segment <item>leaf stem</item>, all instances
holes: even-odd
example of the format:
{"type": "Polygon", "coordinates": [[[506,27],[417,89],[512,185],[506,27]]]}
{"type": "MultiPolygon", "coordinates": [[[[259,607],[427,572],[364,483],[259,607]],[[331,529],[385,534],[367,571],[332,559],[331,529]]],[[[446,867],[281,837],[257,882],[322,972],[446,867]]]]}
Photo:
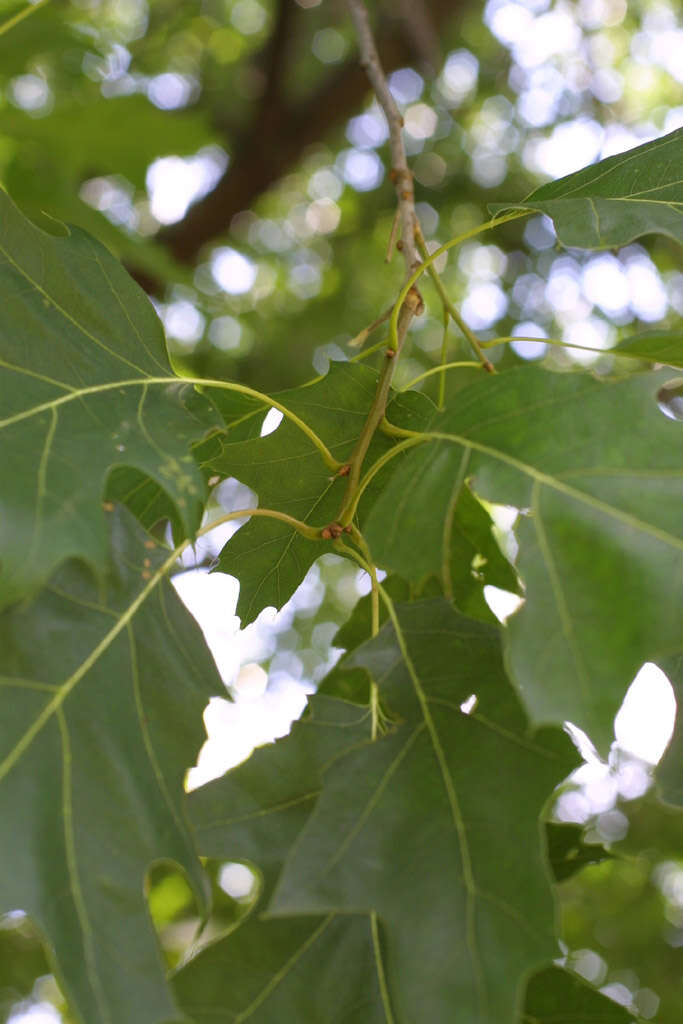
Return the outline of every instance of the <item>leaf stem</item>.
{"type": "Polygon", "coordinates": [[[16,25],[39,9],[47,4],[50,0],[39,0],[32,4],[28,3],[26,7],[0,25],[0,36],[3,35],[16,25]]]}
{"type": "Polygon", "coordinates": [[[492,348],[500,344],[508,344],[518,341],[543,343],[551,346],[580,351],[596,352],[602,355],[616,355],[641,360],[646,357],[632,353],[627,350],[622,351],[617,348],[605,349],[584,345],[572,344],[558,339],[546,337],[535,337],[519,335],[515,336],[504,336],[481,342],[483,348],[492,348]]]}
{"type": "MultiPolygon", "coordinates": [[[[428,262],[426,266],[439,295],[444,309],[458,327],[470,344],[482,365],[489,373],[496,373],[494,366],[484,354],[479,340],[462,318],[450,299],[447,293],[440,276],[435,267],[433,262],[428,262]]],[[[430,255],[418,223],[416,227],[416,240],[418,248],[424,260],[428,260],[430,255]]]]}
{"type": "Polygon", "coordinates": [[[371,590],[371,636],[376,636],[379,631],[379,602],[378,581],[376,572],[376,568],[373,562],[371,553],[364,538],[358,529],[354,527],[351,535],[353,540],[361,550],[367,563],[367,570],[370,576],[372,589],[371,590]]]}
{"type": "MultiPolygon", "coordinates": [[[[361,548],[363,556],[339,539],[335,544],[336,549],[351,557],[371,577],[371,636],[375,637],[379,631],[379,583],[375,566],[372,561],[372,557],[367,545],[361,533],[354,527],[352,531],[352,537],[355,543],[361,548]]],[[[379,734],[381,721],[384,720],[380,704],[379,689],[376,681],[372,678],[370,682],[369,703],[371,715],[371,740],[375,740],[379,734]]]]}
{"type": "Polygon", "coordinates": [[[349,358],[348,362],[358,362],[373,354],[382,348],[386,349],[388,342],[388,338],[385,337],[374,345],[369,348],[362,351],[349,358]]]}
{"type": "Polygon", "coordinates": [[[337,473],[343,464],[336,460],[322,440],[302,419],[275,399],[246,385],[211,379],[188,377],[174,375],[163,377],[142,377],[133,379],[112,381],[102,384],[78,389],[22,411],[0,421],[0,429],[22,420],[92,394],[128,387],[145,387],[151,384],[190,384],[197,387],[222,389],[236,392],[256,399],[277,409],[304,433],[319,451],[327,467],[337,473]]]}
{"type": "Polygon", "coordinates": [[[382,956],[378,918],[377,911],[370,911],[370,922],[374,954],[376,966],[378,983],[386,1024],[394,1024],[394,1019],[392,1010],[382,956]]]}
{"type": "Polygon", "coordinates": [[[179,381],[205,387],[215,387],[240,393],[260,400],[278,410],[305,434],[319,451],[326,465],[334,472],[338,472],[342,465],[331,453],[322,440],[308,424],[294,413],[275,399],[247,386],[231,382],[208,380],[197,378],[179,377],[179,381]]]}
{"type": "MultiPolygon", "coordinates": [[[[348,483],[337,519],[343,525],[349,525],[354,514],[348,510],[356,507],[355,497],[358,487],[363,462],[375,432],[384,417],[388,400],[391,382],[395,367],[394,350],[389,350],[382,366],[374,398],[365,423],[349,461],[348,483]]],[[[407,305],[402,308],[399,320],[399,349],[414,313],[407,305]]]]}
{"type": "MultiPolygon", "coordinates": [[[[441,374],[440,383],[445,378],[445,371],[450,369],[467,367],[479,369],[483,368],[482,363],[472,360],[468,361],[460,361],[441,364],[423,372],[403,386],[399,392],[404,392],[414,387],[414,385],[431,376],[437,374],[441,374]]],[[[442,408],[443,402],[442,395],[440,399],[439,407],[442,408]]]]}
{"type": "Polygon", "coordinates": [[[394,305],[390,323],[390,344],[394,349],[398,349],[398,325],[399,313],[410,290],[414,286],[421,276],[441,255],[457,245],[468,239],[500,225],[522,217],[530,215],[531,211],[517,210],[498,218],[494,218],[450,240],[429,255],[416,269],[406,281],[394,305]]]}
{"type": "Polygon", "coordinates": [[[195,533],[197,538],[205,535],[215,528],[235,519],[258,516],[280,520],[290,526],[307,539],[312,540],[322,540],[321,527],[313,527],[283,512],[264,508],[247,508],[226,513],[206,524],[195,533]]]}
{"type": "MultiPolygon", "coordinates": [[[[447,362],[449,313],[445,305],[442,309],[443,323],[442,342],[440,356],[440,363],[442,370],[447,362]]],[[[438,381],[438,396],[437,405],[440,410],[443,410],[445,403],[445,373],[441,372],[438,381]]],[[[407,387],[413,386],[416,382],[415,378],[407,387]]],[[[422,376],[418,376],[417,381],[423,379],[422,376]]]]}

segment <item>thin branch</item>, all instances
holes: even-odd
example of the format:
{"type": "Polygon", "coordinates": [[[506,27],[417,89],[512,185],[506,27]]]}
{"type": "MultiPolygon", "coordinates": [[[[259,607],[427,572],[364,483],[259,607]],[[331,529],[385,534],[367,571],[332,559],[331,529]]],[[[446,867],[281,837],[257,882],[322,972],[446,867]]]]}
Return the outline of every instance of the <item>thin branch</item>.
{"type": "MultiPolygon", "coordinates": [[[[363,0],[347,0],[358,39],[361,64],[367,74],[377,98],[387,118],[389,127],[392,162],[392,176],[396,190],[402,233],[402,249],[406,266],[406,277],[409,281],[419,262],[416,249],[415,228],[417,221],[415,210],[412,173],[408,166],[403,139],[403,120],[389,88],[379,57],[363,0]]],[[[374,398],[360,436],[348,463],[348,483],[337,518],[330,528],[335,530],[349,527],[355,510],[362,466],[375,432],[384,418],[396,363],[413,317],[421,312],[424,307],[418,288],[404,287],[398,307],[392,314],[396,329],[393,335],[393,344],[386,351],[374,398]]]]}
{"type": "Polygon", "coordinates": [[[367,74],[379,103],[386,116],[389,130],[392,165],[391,175],[396,191],[401,224],[402,249],[406,265],[407,274],[411,273],[417,262],[415,238],[415,224],[416,220],[412,173],[408,165],[403,140],[403,119],[392,94],[380,62],[366,8],[362,0],[347,0],[359,44],[361,65],[367,74]]]}
{"type": "Polygon", "coordinates": [[[361,330],[358,334],[347,343],[351,347],[361,347],[364,343],[369,335],[378,327],[389,319],[393,311],[393,304],[369,325],[361,330]]]}

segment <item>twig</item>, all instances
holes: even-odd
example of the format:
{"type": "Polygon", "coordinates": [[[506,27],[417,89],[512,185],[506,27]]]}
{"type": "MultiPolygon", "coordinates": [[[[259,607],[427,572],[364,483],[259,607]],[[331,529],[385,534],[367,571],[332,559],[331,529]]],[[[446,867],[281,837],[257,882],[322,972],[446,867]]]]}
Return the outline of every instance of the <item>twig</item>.
{"type": "MultiPolygon", "coordinates": [[[[402,134],[403,121],[388,85],[379,57],[363,0],[347,0],[359,43],[361,65],[366,72],[379,102],[386,115],[389,127],[392,162],[392,177],[396,189],[402,234],[401,246],[406,266],[406,279],[409,280],[419,262],[417,255],[415,237],[416,216],[414,202],[412,174],[408,166],[402,134]]],[[[348,482],[337,520],[329,526],[332,531],[342,530],[350,525],[355,507],[362,465],[375,432],[384,418],[396,361],[413,317],[421,312],[424,307],[419,291],[414,287],[404,287],[398,313],[392,308],[392,317],[396,315],[393,343],[387,348],[375,395],[365,423],[353,452],[348,462],[348,482]]]]}
{"type": "MultiPolygon", "coordinates": [[[[384,418],[394,370],[396,352],[392,349],[388,349],[381,370],[373,403],[349,462],[348,484],[337,520],[344,527],[351,522],[356,505],[355,498],[359,483],[362,465],[375,432],[384,418]]],[[[397,332],[399,351],[414,313],[408,303],[404,303],[399,316],[397,332]]]]}
{"type": "Polygon", "coordinates": [[[417,264],[417,256],[414,233],[416,217],[415,212],[412,173],[408,165],[402,136],[403,120],[389,87],[381,65],[365,6],[362,0],[347,0],[359,43],[361,65],[368,76],[378,101],[386,116],[389,130],[392,165],[391,175],[396,191],[401,224],[402,249],[408,275],[417,264]]]}
{"type": "Polygon", "coordinates": [[[400,216],[400,208],[397,206],[393,220],[385,258],[385,262],[390,263],[393,256],[393,252],[396,245],[396,240],[400,216]]]}
{"type": "Polygon", "coordinates": [[[363,329],[353,338],[347,343],[351,347],[361,347],[369,335],[378,327],[389,319],[393,311],[393,305],[386,310],[369,325],[363,329]]]}

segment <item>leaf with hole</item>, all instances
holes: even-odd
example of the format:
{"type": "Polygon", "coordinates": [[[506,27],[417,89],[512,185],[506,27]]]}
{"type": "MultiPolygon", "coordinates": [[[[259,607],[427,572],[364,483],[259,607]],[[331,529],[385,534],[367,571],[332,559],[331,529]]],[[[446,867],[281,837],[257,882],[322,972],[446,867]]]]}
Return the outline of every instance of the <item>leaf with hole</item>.
{"type": "Polygon", "coordinates": [[[219,1022],[262,1024],[313,1022],[317,1024],[383,1024],[387,1022],[375,969],[370,921],[368,917],[330,914],[323,917],[302,917],[284,920],[269,920],[253,916],[229,936],[204,949],[174,976],[173,983],[178,1001],[195,1024],[215,1024],[219,1022]]]}
{"type": "Polygon", "coordinates": [[[157,1024],[177,1017],[144,896],[145,875],[154,861],[175,860],[188,874],[201,908],[206,904],[204,876],[185,815],[183,782],[188,763],[204,737],[200,714],[211,695],[224,690],[199,629],[164,578],[173,561],[138,529],[125,509],[110,514],[110,569],[97,580],[82,562],[69,560],[37,597],[0,614],[0,688],[5,699],[0,736],[0,863],[0,910],[26,910],[46,938],[58,977],[75,1014],[86,1023],[157,1024]]]}
{"type": "Polygon", "coordinates": [[[201,854],[210,857],[249,861],[260,871],[267,899],[291,847],[309,816],[321,791],[323,772],[335,759],[350,748],[369,739],[371,722],[368,708],[325,696],[313,696],[304,717],[294,724],[290,735],[255,750],[247,761],[192,793],[189,798],[189,812],[201,854]]]}
{"type": "Polygon", "coordinates": [[[559,374],[527,366],[478,382],[461,392],[457,409],[434,417],[424,444],[410,450],[368,515],[364,533],[379,565],[389,562],[397,572],[409,573],[417,546],[443,546],[444,517],[456,482],[470,475],[474,490],[488,500],[524,509],[517,531],[520,545],[517,568],[525,585],[525,605],[507,621],[506,658],[514,682],[535,724],[575,722],[605,751],[613,739],[613,718],[631,681],[642,664],[681,646],[683,595],[683,433],[681,424],[665,417],[657,407],[656,394],[672,374],[668,370],[607,381],[576,374],[559,374]],[[414,492],[428,480],[430,501],[440,515],[424,519],[396,521],[395,509],[407,493],[414,492]]]}
{"type": "MultiPolygon", "coordinates": [[[[347,477],[335,477],[308,436],[286,416],[276,430],[265,437],[234,443],[224,443],[221,452],[205,461],[209,469],[223,476],[234,476],[259,494],[259,506],[281,511],[309,525],[322,528],[337,517],[346,489],[347,477]]],[[[331,548],[329,542],[308,540],[286,523],[263,517],[254,517],[233,536],[222,551],[217,568],[240,578],[240,592],[237,610],[244,625],[255,618],[268,605],[280,608],[291,596],[316,558],[331,548]]],[[[340,463],[350,457],[371,406],[378,374],[365,367],[348,363],[331,363],[329,373],[317,382],[275,395],[281,404],[307,423],[320,437],[340,463]]],[[[368,455],[368,465],[396,443],[379,434],[372,441],[368,455]]],[[[414,411],[412,398],[398,398],[395,405],[414,422],[423,422],[414,411]]]]}
{"type": "Polygon", "coordinates": [[[384,965],[390,1002],[397,1021],[450,1020],[456,1007],[461,1024],[512,1024],[517,1021],[526,972],[556,954],[553,905],[538,818],[550,791],[577,763],[568,737],[555,728],[530,735],[524,714],[504,674],[497,628],[457,616],[443,598],[399,606],[397,632],[387,623],[376,637],[354,651],[352,660],[373,676],[387,705],[404,720],[395,730],[336,759],[325,774],[323,791],[286,864],[270,908],[274,915],[376,912],[381,925],[384,965]],[[475,692],[477,707],[468,715],[459,706],[475,692]]]}

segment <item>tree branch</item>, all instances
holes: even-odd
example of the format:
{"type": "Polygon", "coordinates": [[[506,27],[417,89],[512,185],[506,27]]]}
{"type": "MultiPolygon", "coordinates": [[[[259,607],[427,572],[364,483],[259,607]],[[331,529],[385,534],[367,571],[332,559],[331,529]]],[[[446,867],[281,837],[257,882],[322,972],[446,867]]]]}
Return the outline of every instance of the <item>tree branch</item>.
{"type": "MultiPolygon", "coordinates": [[[[282,0],[275,28],[259,60],[268,70],[266,91],[252,120],[238,139],[230,143],[232,161],[212,192],[191,206],[183,220],[160,231],[157,237],[180,263],[194,264],[204,246],[227,232],[235,215],[252,207],[257,198],[276,183],[288,170],[297,164],[306,148],[330,135],[359,109],[367,92],[367,80],[356,59],[351,59],[331,72],[311,95],[293,104],[285,101],[282,80],[286,64],[285,51],[291,35],[291,12],[299,13],[292,0],[282,0]]],[[[385,19],[378,24],[378,36],[384,68],[394,70],[415,60],[415,49],[402,27],[395,20],[385,19]]],[[[468,0],[430,0],[431,18],[437,30],[462,12],[468,0]]]]}
{"type": "Polygon", "coordinates": [[[384,112],[388,122],[392,163],[391,175],[396,191],[402,232],[403,252],[408,277],[418,263],[415,239],[415,210],[412,172],[408,166],[403,139],[403,119],[388,85],[379,57],[369,22],[367,11],[362,0],[347,0],[359,43],[362,66],[368,76],[378,101],[384,112]]]}

